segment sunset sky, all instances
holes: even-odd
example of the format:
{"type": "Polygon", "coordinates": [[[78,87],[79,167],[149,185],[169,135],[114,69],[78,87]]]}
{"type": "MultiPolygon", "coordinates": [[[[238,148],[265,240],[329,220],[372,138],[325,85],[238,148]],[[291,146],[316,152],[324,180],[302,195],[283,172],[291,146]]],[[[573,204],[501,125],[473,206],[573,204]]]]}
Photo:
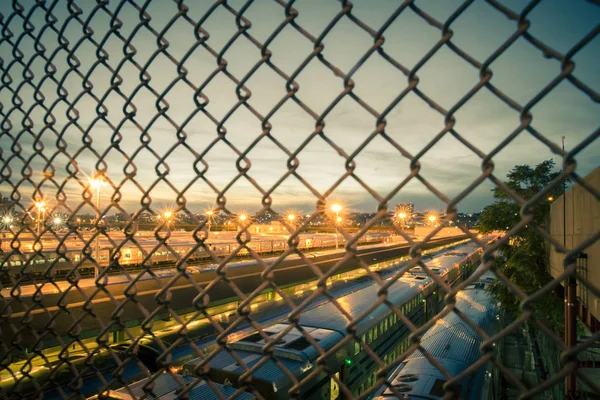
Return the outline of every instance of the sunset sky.
{"type": "MultiPolygon", "coordinates": [[[[1,4],[2,26],[15,36],[0,43],[1,155],[0,191],[7,197],[16,186],[27,208],[33,192],[32,184],[22,179],[23,159],[33,168],[32,183],[37,184],[48,161],[55,167],[55,178],[73,204],[81,201],[82,188],[74,179],[65,183],[70,156],[77,159],[80,180],[93,173],[99,156],[104,157],[112,185],[122,187],[121,205],[132,212],[140,207],[141,192],[124,172],[131,156],[137,169],[134,179],[145,190],[158,179],[157,170],[163,170],[156,156],[164,157],[170,171],[166,178],[180,191],[198,176],[194,168],[199,153],[208,167],[205,177],[221,191],[238,175],[237,154],[218,136],[217,125],[196,107],[194,90],[178,78],[178,66],[158,49],[156,36],[145,26],[136,31],[131,42],[136,51],[132,58],[141,68],[155,55],[147,70],[148,85],[164,97],[170,108],[159,116],[156,96],[142,85],[138,68],[125,59],[123,41],[114,34],[107,35],[112,17],[103,9],[95,12],[88,25],[108,56],[107,65],[119,70],[120,80],[98,61],[95,45],[85,38],[82,26],[93,11],[93,1],[78,1],[81,22],[69,17],[66,2],[57,1],[51,13],[56,19],[55,30],[62,31],[80,65],[68,59],[68,51],[57,49],[62,39],[48,27],[37,44],[27,35],[17,43],[23,59],[13,49],[23,31],[23,17],[14,15],[8,1],[1,4]],[[48,78],[43,57],[35,56],[34,46],[42,46],[56,68],[54,79],[63,86],[74,109],[58,100],[57,83],[48,78]],[[98,103],[89,95],[78,97],[84,88],[77,72],[88,75],[94,95],[105,100],[106,118],[98,119],[98,103]],[[115,88],[131,100],[137,111],[131,119],[123,112],[132,110],[115,88]],[[185,145],[177,145],[177,126],[184,124],[185,145]],[[152,153],[142,147],[142,132],[132,121],[146,131],[152,153]],[[56,155],[59,136],[66,144],[65,153],[56,155]],[[43,144],[42,154],[35,154],[36,136],[43,144]],[[84,142],[90,142],[97,155],[84,148],[84,142]],[[41,102],[33,87],[38,87],[45,98],[41,102]],[[19,156],[14,154],[16,141],[22,148],[19,156]],[[69,123],[68,113],[77,123],[69,123]]],[[[299,152],[297,174],[323,194],[346,172],[346,161],[329,141],[351,156],[374,131],[377,119],[347,94],[325,117],[324,137],[315,137],[299,152]]],[[[600,128],[600,105],[565,79],[531,109],[534,129],[559,146],[563,134],[569,150],[600,128]]],[[[517,103],[524,106],[561,73],[561,63],[548,57],[521,37],[488,66],[493,72],[492,84],[517,103]]],[[[527,16],[530,35],[564,55],[586,35],[599,27],[600,6],[581,0],[542,0],[527,16]]],[[[455,113],[455,131],[487,155],[520,125],[519,115],[484,87],[455,113]]],[[[479,62],[484,62],[517,31],[519,26],[485,1],[475,1],[449,26],[454,33],[450,42],[479,62]]],[[[481,174],[481,158],[448,133],[420,158],[422,177],[452,200],[481,174]]],[[[417,71],[418,89],[448,111],[479,82],[480,72],[444,45],[417,71]]],[[[261,121],[243,105],[225,119],[238,102],[235,83],[220,70],[202,91],[209,102],[205,110],[226,127],[225,139],[242,153],[262,134],[261,121]]],[[[387,114],[385,133],[414,157],[445,127],[444,117],[411,92],[387,114]]],[[[383,31],[385,53],[410,70],[438,43],[443,33],[408,7],[383,31]]],[[[355,157],[355,175],[384,197],[410,174],[410,160],[378,135],[355,157]]],[[[353,73],[354,93],[380,114],[409,84],[406,76],[375,51],[353,73]]],[[[145,10],[151,17],[148,26],[158,33],[166,30],[167,52],[180,61],[196,43],[195,26],[209,10],[212,1],[187,1],[189,22],[180,17],[166,29],[177,13],[176,2],[154,1],[145,10]]],[[[344,15],[324,38],[323,59],[347,75],[373,45],[373,37],[344,15]]],[[[344,81],[316,57],[297,76],[297,99],[320,116],[344,90],[344,81]]],[[[315,131],[315,119],[290,98],[269,119],[272,137],[293,154],[315,131]]],[[[267,192],[287,172],[289,156],[265,136],[249,152],[249,176],[267,192]]],[[[552,157],[560,170],[560,157],[527,132],[523,132],[494,158],[496,176],[502,178],[515,164],[534,164],[552,157]]],[[[289,24],[268,44],[272,64],[289,76],[313,52],[313,43],[289,24]]],[[[245,83],[252,93],[247,103],[265,118],[287,94],[286,81],[265,63],[245,83]]],[[[342,9],[342,3],[331,0],[297,0],[292,6],[298,13],[295,23],[316,38],[342,9]]],[[[284,7],[274,1],[256,0],[243,14],[253,25],[246,32],[263,45],[286,17],[284,7]]],[[[289,176],[271,195],[275,211],[293,208],[313,212],[317,198],[295,176],[289,176]]],[[[600,33],[573,56],[574,76],[600,94],[600,33]]],[[[229,73],[241,81],[261,59],[260,50],[241,34],[223,55],[229,73]]],[[[205,43],[218,54],[237,32],[236,17],[221,4],[200,27],[211,36],[205,43]]],[[[377,32],[402,2],[385,0],[355,0],[351,15],[377,32]]],[[[188,72],[186,78],[198,87],[218,68],[218,61],[204,46],[198,46],[182,65],[188,72]]],[[[243,176],[225,193],[228,210],[259,210],[262,194],[243,176]]],[[[350,176],[331,194],[354,210],[376,211],[377,201],[350,176]]],[[[445,209],[444,203],[414,178],[391,200],[390,207],[399,202],[413,201],[418,209],[445,209]]],[[[186,191],[187,207],[195,213],[216,201],[215,191],[200,178],[186,191]]],[[[111,1],[108,9],[122,21],[121,36],[129,38],[140,23],[140,12],[131,5],[111,1]]],[[[443,24],[463,4],[460,0],[415,1],[416,6],[443,24]]],[[[459,212],[477,212],[491,201],[492,182],[487,181],[459,203],[459,212]]],[[[584,176],[599,165],[600,146],[597,139],[577,156],[579,174],[584,176]]],[[[149,192],[154,208],[175,204],[176,193],[162,181],[149,192]]],[[[32,1],[21,1],[38,37],[49,16],[32,1]]],[[[526,1],[502,1],[498,2],[520,14],[526,1]]],[[[42,188],[47,199],[56,198],[57,188],[47,181],[42,188]]],[[[246,1],[227,1],[234,10],[242,10],[246,1]]],[[[107,204],[114,190],[103,188],[103,202],[107,204]]]]}

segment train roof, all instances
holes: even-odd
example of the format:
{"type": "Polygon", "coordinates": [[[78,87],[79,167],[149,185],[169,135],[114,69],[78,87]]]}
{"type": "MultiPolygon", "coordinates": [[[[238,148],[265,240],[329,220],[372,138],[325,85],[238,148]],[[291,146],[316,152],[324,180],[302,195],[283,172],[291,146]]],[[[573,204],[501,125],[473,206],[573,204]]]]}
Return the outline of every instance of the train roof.
{"type": "MultiPolygon", "coordinates": [[[[346,333],[346,327],[350,322],[333,303],[329,302],[302,313],[300,319],[300,325],[305,326],[317,327],[335,330],[344,334],[346,333]]],[[[396,306],[403,304],[419,293],[432,278],[418,273],[414,274],[407,273],[388,289],[387,300],[396,306]]],[[[353,319],[357,318],[367,311],[378,298],[377,293],[380,287],[376,282],[370,285],[338,298],[337,301],[353,319]]],[[[385,304],[381,304],[361,320],[357,326],[357,334],[361,334],[377,323],[390,313],[390,309],[385,304]]],[[[440,274],[453,266],[458,262],[464,259],[467,253],[455,252],[454,256],[438,257],[430,260],[425,263],[431,269],[440,274]]],[[[475,245],[469,244],[459,248],[465,251],[473,251],[479,247],[475,245]]]]}
{"type": "MultiPolygon", "coordinates": [[[[432,356],[454,377],[459,374],[483,356],[479,349],[483,340],[468,324],[455,313],[453,311],[435,323],[422,338],[420,342],[421,346],[432,356]]],[[[407,398],[411,398],[411,394],[421,398],[436,399],[441,397],[445,394],[442,387],[446,380],[442,373],[426,359],[421,351],[417,350],[410,355],[391,375],[393,379],[388,379],[398,393],[406,393],[407,398]]],[[[457,295],[456,307],[478,327],[489,333],[493,326],[496,310],[496,303],[487,288],[495,281],[491,275],[483,276],[475,283],[468,286],[457,295]]],[[[393,392],[388,388],[382,393],[380,398],[396,398],[393,392]]],[[[472,385],[482,385],[474,379],[472,385]]]]}
{"type": "MultiPolygon", "coordinates": [[[[326,303],[302,314],[301,313],[299,324],[306,327],[316,327],[334,330],[344,334],[346,333],[346,327],[350,322],[345,315],[341,313],[337,306],[330,302],[326,303]]],[[[378,297],[377,293],[380,287],[376,282],[366,287],[336,299],[337,303],[342,306],[345,311],[353,320],[363,314],[371,307],[378,297]]],[[[403,304],[423,290],[424,285],[424,281],[408,278],[402,278],[391,286],[388,290],[387,298],[392,304],[397,305],[403,304]]],[[[384,318],[391,311],[385,304],[381,304],[361,320],[357,326],[357,333],[360,335],[370,327],[384,318]]]]}
{"type": "MultiPolygon", "coordinates": [[[[293,328],[275,343],[273,354],[277,363],[270,358],[252,374],[253,379],[264,381],[280,390],[288,384],[289,379],[278,363],[291,372],[296,376],[301,376],[312,367],[312,362],[318,358],[321,354],[306,338],[297,328],[293,328]]],[[[264,356],[262,349],[266,342],[263,336],[258,332],[231,343],[228,346],[247,367],[251,368],[262,360],[264,356]]],[[[239,376],[245,372],[245,368],[238,364],[235,358],[228,351],[221,351],[209,362],[212,370],[225,372],[229,376],[239,376]]],[[[304,334],[309,336],[317,342],[320,348],[326,351],[334,346],[343,339],[343,335],[335,331],[325,329],[309,328],[303,327],[304,334]]],[[[290,327],[286,324],[277,324],[263,329],[263,333],[270,338],[273,338],[285,329],[290,327]]],[[[187,374],[203,360],[195,359],[185,364],[184,369],[187,374]]]]}
{"type": "MultiPolygon", "coordinates": [[[[150,392],[144,392],[144,386],[150,386],[148,378],[128,385],[128,389],[124,387],[118,390],[114,391],[113,398],[118,399],[138,399],[144,397],[148,399],[174,399],[178,398],[178,393],[183,387],[168,373],[161,373],[153,382],[153,386],[150,392]]],[[[224,386],[219,384],[211,383],[219,391],[220,395],[208,384],[204,381],[201,381],[189,391],[189,400],[218,400],[234,395],[237,390],[231,386],[224,386]]],[[[249,393],[244,392],[233,399],[238,400],[248,400],[256,398],[249,393]]],[[[187,385],[197,380],[198,378],[186,376],[177,377],[187,385]]]]}

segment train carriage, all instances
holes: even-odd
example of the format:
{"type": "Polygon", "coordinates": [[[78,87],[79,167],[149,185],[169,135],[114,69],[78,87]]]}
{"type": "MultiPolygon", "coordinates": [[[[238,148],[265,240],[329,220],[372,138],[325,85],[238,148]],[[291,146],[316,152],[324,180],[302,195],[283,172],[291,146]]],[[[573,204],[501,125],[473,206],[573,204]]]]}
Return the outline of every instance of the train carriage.
{"type": "MultiPolygon", "coordinates": [[[[365,349],[366,345],[386,362],[395,358],[407,348],[410,331],[399,316],[391,311],[384,303],[369,312],[380,288],[376,283],[337,299],[337,303],[343,305],[346,313],[353,319],[365,315],[355,326],[355,335],[361,340],[350,340],[342,346],[338,345],[347,334],[349,322],[334,304],[330,302],[320,305],[301,314],[298,325],[318,343],[323,352],[330,354],[324,358],[296,328],[284,323],[265,328],[264,335],[257,333],[232,343],[228,346],[250,368],[263,359],[263,349],[266,343],[265,336],[275,341],[273,356],[300,381],[307,380],[294,391],[297,397],[304,399],[336,399],[340,389],[335,379],[331,379],[330,373],[335,375],[356,395],[375,383],[378,366],[365,349]],[[314,367],[317,363],[327,366],[329,373],[322,371],[315,373],[314,367]],[[291,330],[285,335],[278,334],[283,330],[291,330]]],[[[428,315],[427,297],[434,293],[434,284],[431,278],[408,273],[388,288],[387,301],[395,306],[416,325],[423,323],[428,315]]],[[[287,375],[270,358],[252,374],[252,385],[266,399],[285,399],[291,394],[292,384],[287,375]]],[[[481,255],[474,245],[470,245],[471,253],[456,253],[431,266],[444,279],[450,284],[457,283],[468,270],[461,268],[481,255]]],[[[220,383],[229,382],[235,386],[239,384],[239,378],[247,369],[237,364],[228,352],[222,351],[210,364],[210,378],[220,383]]],[[[198,373],[198,366],[202,361],[198,359],[185,363],[182,373],[190,375],[198,373]]]]}
{"type": "MultiPolygon", "coordinates": [[[[450,393],[455,397],[470,400],[481,399],[485,384],[485,368],[481,368],[461,380],[453,386],[447,384],[447,377],[425,357],[421,351],[417,349],[390,374],[387,381],[391,383],[380,388],[376,393],[379,400],[395,399],[399,396],[408,399],[439,399],[450,393]]],[[[483,356],[480,350],[483,339],[474,329],[455,313],[451,312],[443,318],[426,332],[420,342],[421,346],[453,376],[457,376],[483,356]]],[[[457,295],[456,308],[478,327],[489,335],[493,332],[496,320],[497,304],[488,288],[496,280],[492,274],[486,273],[475,283],[468,286],[457,295]]]]}

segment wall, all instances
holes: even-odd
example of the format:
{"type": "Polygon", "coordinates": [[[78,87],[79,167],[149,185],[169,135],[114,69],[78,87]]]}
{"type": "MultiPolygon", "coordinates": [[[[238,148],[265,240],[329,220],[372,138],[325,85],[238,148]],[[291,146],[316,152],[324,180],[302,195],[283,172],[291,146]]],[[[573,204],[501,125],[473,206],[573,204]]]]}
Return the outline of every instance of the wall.
{"type": "MultiPolygon", "coordinates": [[[[567,190],[566,195],[558,198],[551,205],[549,231],[553,239],[561,243],[565,240],[564,229],[566,219],[566,249],[572,249],[600,230],[600,203],[586,190],[578,184],[567,190]],[[563,210],[564,202],[566,196],[566,206],[563,210]]],[[[598,266],[600,259],[600,240],[596,240],[593,244],[587,247],[584,252],[587,257],[587,268],[586,260],[582,258],[578,260],[580,275],[587,276],[587,280],[600,289],[600,270],[598,266]]],[[[597,322],[600,318],[600,300],[578,283],[578,295],[581,299],[580,303],[585,309],[580,309],[580,315],[584,323],[595,331],[600,330],[597,322]],[[590,313],[596,321],[589,315],[590,313]],[[586,309],[588,313],[586,318],[586,309]]],[[[552,245],[549,256],[550,273],[554,278],[563,272],[563,263],[564,255],[557,252],[552,245]]],[[[585,177],[583,181],[600,193],[600,167],[585,177]]]]}

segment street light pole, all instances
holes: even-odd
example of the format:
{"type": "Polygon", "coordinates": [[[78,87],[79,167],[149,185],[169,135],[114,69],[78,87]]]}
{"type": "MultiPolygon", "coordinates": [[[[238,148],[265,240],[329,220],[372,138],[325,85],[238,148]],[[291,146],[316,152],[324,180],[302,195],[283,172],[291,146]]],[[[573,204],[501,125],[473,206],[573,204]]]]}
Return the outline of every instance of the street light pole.
{"type": "Polygon", "coordinates": [[[337,226],[341,221],[341,217],[339,217],[339,213],[342,209],[341,205],[337,204],[333,204],[331,208],[336,214],[336,237],[335,235],[336,243],[336,251],[338,248],[338,236],[339,232],[338,231],[337,226]]]}
{"type": "Polygon", "coordinates": [[[400,217],[400,218],[402,222],[402,227],[404,231],[405,228],[405,223],[406,213],[402,212],[397,215],[400,217]]]}
{"type": "Polygon", "coordinates": [[[435,222],[437,218],[433,215],[432,214],[429,218],[429,220],[431,223],[432,227],[435,227],[435,222]]]}
{"type": "MultiPolygon", "coordinates": [[[[577,346],[577,285],[576,278],[573,273],[568,276],[565,300],[565,343],[568,350],[572,349],[577,346]]],[[[577,381],[575,373],[569,373],[566,378],[566,384],[565,386],[567,399],[577,399],[577,381]]],[[[566,237],[567,233],[566,226],[566,177],[563,181],[563,245],[566,252],[567,242],[566,237]]],[[[561,136],[563,154],[564,150],[565,136],[561,136]]],[[[563,156],[563,173],[565,169],[565,157],[563,156]]],[[[576,357],[570,359],[576,361],[576,357]]]]}
{"type": "Polygon", "coordinates": [[[91,180],[90,181],[91,186],[96,189],[96,227],[95,250],[95,258],[96,264],[94,268],[94,277],[97,278],[99,274],[99,267],[100,263],[99,256],[99,237],[100,211],[100,203],[101,187],[105,182],[101,176],[97,176],[97,177],[91,180]]]}
{"type": "Polygon", "coordinates": [[[37,235],[40,236],[41,226],[41,221],[46,218],[45,217],[45,203],[44,201],[40,201],[35,203],[36,206],[38,211],[37,214],[37,235]]]}
{"type": "Polygon", "coordinates": [[[207,223],[208,233],[210,233],[211,227],[211,223],[212,217],[214,213],[212,210],[208,210],[207,212],[206,210],[207,219],[207,223]]]}
{"type": "MultiPolygon", "coordinates": [[[[336,229],[336,249],[338,249],[338,238],[339,234],[338,229],[336,229]]],[[[342,220],[342,218],[338,216],[336,219],[337,225],[338,227],[341,224],[342,220]]]]}
{"type": "MultiPolygon", "coordinates": [[[[293,225],[295,219],[295,215],[293,214],[289,214],[287,218],[288,218],[290,225],[294,226],[293,225]]],[[[290,231],[289,233],[291,234],[292,232],[290,231]]]]}

